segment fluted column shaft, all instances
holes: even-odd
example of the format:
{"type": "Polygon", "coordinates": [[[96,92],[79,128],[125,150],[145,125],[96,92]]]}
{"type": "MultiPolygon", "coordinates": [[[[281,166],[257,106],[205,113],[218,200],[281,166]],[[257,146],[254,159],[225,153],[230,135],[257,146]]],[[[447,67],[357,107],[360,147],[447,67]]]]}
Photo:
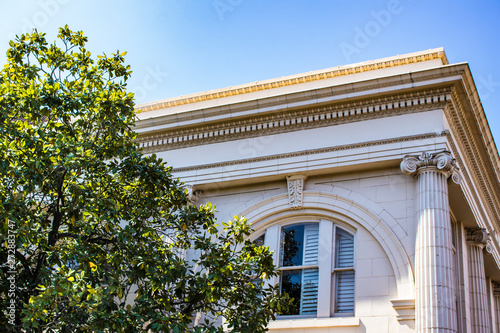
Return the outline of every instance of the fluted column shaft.
{"type": "Polygon", "coordinates": [[[471,323],[473,332],[478,333],[490,333],[490,322],[488,309],[489,309],[484,263],[483,249],[487,245],[488,235],[485,229],[479,228],[474,229],[466,229],[467,235],[467,244],[469,260],[468,262],[469,270],[469,286],[471,301],[471,323]]]}
{"type": "Polygon", "coordinates": [[[406,156],[401,164],[401,168],[404,173],[413,175],[417,180],[417,230],[415,254],[415,272],[416,294],[415,306],[416,314],[416,329],[418,333],[437,332],[457,332],[457,321],[453,273],[452,266],[453,256],[447,182],[450,175],[455,182],[459,182],[458,170],[449,152],[442,152],[434,154],[423,154],[419,156],[406,156]]]}
{"type": "Polygon", "coordinates": [[[493,282],[493,294],[494,304],[493,319],[494,323],[491,324],[494,325],[496,329],[495,333],[500,333],[500,284],[493,282]]]}

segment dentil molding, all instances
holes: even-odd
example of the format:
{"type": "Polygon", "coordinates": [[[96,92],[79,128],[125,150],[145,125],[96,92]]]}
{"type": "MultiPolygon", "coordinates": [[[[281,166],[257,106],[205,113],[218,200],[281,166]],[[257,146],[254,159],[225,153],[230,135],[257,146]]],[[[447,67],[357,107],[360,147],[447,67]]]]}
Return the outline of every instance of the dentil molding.
{"type": "Polygon", "coordinates": [[[138,145],[146,153],[179,149],[188,147],[276,134],[354,122],[403,114],[440,109],[444,109],[451,98],[451,88],[442,88],[395,95],[390,97],[382,97],[311,108],[283,112],[267,115],[256,115],[250,119],[226,121],[214,124],[202,125],[187,129],[170,130],[152,135],[143,134],[138,137],[138,145]]]}

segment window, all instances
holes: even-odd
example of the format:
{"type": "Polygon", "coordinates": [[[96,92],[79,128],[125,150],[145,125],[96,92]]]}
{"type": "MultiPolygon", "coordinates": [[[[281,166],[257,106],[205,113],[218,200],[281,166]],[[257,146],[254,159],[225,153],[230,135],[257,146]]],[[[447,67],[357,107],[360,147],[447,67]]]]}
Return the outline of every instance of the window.
{"type": "Polygon", "coordinates": [[[282,316],[319,317],[342,316],[354,316],[354,287],[355,278],[354,255],[354,235],[349,231],[326,220],[322,220],[318,222],[290,223],[270,226],[263,235],[259,236],[255,241],[262,242],[276,253],[276,263],[281,273],[279,280],[273,282],[279,284],[282,291],[287,293],[295,300],[288,313],[282,316]]]}
{"type": "Polygon", "coordinates": [[[280,286],[282,291],[287,293],[295,300],[289,314],[292,315],[316,314],[317,310],[318,286],[318,246],[319,232],[318,223],[312,224],[297,224],[281,228],[280,253],[280,266],[281,275],[280,286]]]}

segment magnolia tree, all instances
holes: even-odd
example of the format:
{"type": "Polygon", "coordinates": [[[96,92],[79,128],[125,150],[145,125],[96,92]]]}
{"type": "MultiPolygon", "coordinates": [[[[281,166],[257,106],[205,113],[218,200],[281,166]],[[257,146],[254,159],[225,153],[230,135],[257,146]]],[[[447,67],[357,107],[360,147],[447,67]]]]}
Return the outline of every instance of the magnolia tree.
{"type": "Polygon", "coordinates": [[[220,332],[224,329],[215,318],[224,318],[225,328],[237,332],[264,332],[267,324],[285,303],[278,297],[276,287],[266,287],[263,280],[276,274],[271,255],[267,249],[247,240],[251,230],[245,219],[237,218],[219,227],[214,217],[214,207],[209,204],[198,207],[189,203],[186,189],[171,174],[171,168],[154,155],[145,157],[135,143],[133,94],[126,92],[126,82],[132,73],[129,67],[124,65],[124,53],[98,56],[95,61],[85,47],[87,39],[81,32],[73,32],[66,27],[60,29],[57,42],[49,45],[43,32],[23,35],[10,42],[8,62],[0,73],[0,215],[3,226],[0,241],[0,329],[6,332],[143,332],[148,330],[167,332],[220,332]],[[199,253],[195,260],[186,258],[186,251],[199,253]],[[203,321],[193,320],[197,313],[205,314],[203,321]]]}

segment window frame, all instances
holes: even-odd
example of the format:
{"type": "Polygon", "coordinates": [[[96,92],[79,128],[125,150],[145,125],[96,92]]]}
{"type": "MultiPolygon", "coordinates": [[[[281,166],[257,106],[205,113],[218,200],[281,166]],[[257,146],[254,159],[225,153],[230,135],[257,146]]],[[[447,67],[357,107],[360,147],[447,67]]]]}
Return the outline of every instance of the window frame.
{"type": "MultiPolygon", "coordinates": [[[[282,219],[266,226],[265,230],[251,236],[253,240],[265,235],[264,246],[268,246],[270,251],[274,251],[274,262],[279,271],[295,269],[319,268],[317,310],[316,314],[292,315],[278,315],[276,320],[293,319],[320,318],[331,318],[336,317],[349,318],[355,316],[356,300],[356,289],[354,284],[353,299],[354,297],[354,308],[352,313],[335,313],[335,293],[336,273],[343,271],[354,271],[354,281],[356,281],[356,229],[350,225],[338,220],[333,220],[321,218],[313,218],[305,216],[300,216],[286,219],[282,219]],[[317,265],[307,266],[291,266],[279,267],[281,255],[281,229],[295,224],[308,224],[310,223],[318,223],[319,228],[318,260],[317,265]],[[353,237],[353,267],[343,268],[335,268],[336,252],[335,233],[338,228],[349,234],[353,237]]],[[[268,284],[274,285],[280,283],[280,277],[275,277],[265,282],[268,284]]]]}
{"type": "MultiPolygon", "coordinates": [[[[315,251],[319,253],[319,222],[313,222],[303,223],[299,222],[280,226],[280,231],[279,250],[278,257],[279,259],[277,267],[279,272],[292,271],[300,271],[302,279],[306,273],[306,270],[317,270],[319,276],[319,268],[318,253],[316,256],[316,264],[303,264],[306,259],[306,248],[308,247],[307,240],[307,234],[312,232],[318,234],[318,247],[315,251]],[[284,229],[289,228],[295,226],[303,226],[302,243],[302,265],[292,265],[282,266],[284,245],[283,241],[284,229]],[[313,224],[316,228],[310,228],[313,224]]],[[[296,317],[299,316],[303,318],[308,317],[315,317],[317,314],[317,301],[319,298],[319,284],[317,281],[316,292],[317,293],[316,300],[316,313],[302,313],[290,315],[285,315],[289,318],[292,316],[296,317]]],[[[305,289],[302,283],[300,290],[300,304],[299,308],[301,312],[304,304],[302,299],[305,289]]],[[[280,291],[282,288],[283,280],[279,278],[280,282],[280,291]]]]}

